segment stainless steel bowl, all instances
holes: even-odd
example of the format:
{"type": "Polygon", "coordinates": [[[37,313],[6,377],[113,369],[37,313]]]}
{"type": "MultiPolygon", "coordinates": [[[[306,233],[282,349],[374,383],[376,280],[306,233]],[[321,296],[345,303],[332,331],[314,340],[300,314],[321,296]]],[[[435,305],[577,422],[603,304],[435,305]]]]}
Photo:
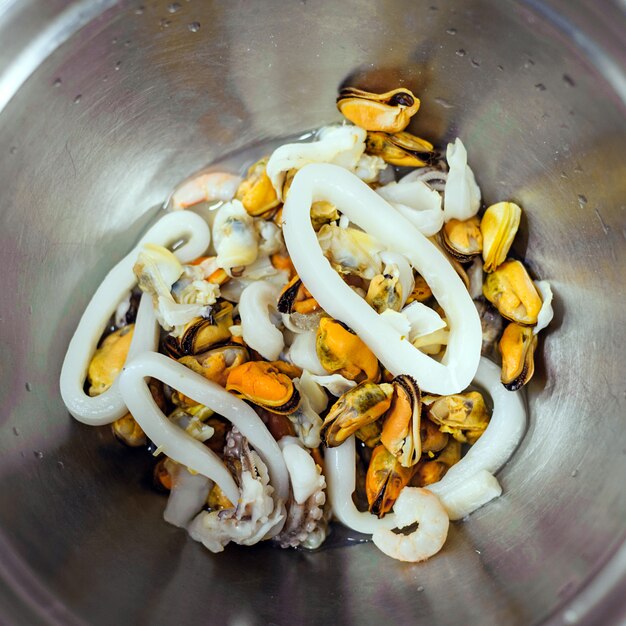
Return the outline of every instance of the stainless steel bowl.
{"type": "Polygon", "coordinates": [[[0,554],[2,623],[20,624],[223,623],[234,624],[407,623],[456,624],[613,624],[625,618],[626,548],[624,333],[626,93],[623,2],[435,0],[213,2],[197,0],[82,0],[4,0],[0,2],[0,330],[3,346],[0,359],[0,554]],[[114,443],[108,429],[87,428],[70,419],[57,392],[61,360],[80,314],[108,268],[129,249],[175,182],[228,151],[337,120],[333,95],[346,80],[374,88],[406,84],[423,98],[416,130],[437,142],[461,135],[487,200],[515,199],[526,211],[518,247],[537,276],[551,280],[556,297],[556,318],[542,345],[537,374],[529,387],[530,429],[521,447],[500,476],[506,494],[452,529],[444,552],[426,564],[410,566],[385,558],[371,545],[331,548],[312,554],[259,547],[211,555],[161,519],[164,501],[146,487],[149,459],[114,443]]]}

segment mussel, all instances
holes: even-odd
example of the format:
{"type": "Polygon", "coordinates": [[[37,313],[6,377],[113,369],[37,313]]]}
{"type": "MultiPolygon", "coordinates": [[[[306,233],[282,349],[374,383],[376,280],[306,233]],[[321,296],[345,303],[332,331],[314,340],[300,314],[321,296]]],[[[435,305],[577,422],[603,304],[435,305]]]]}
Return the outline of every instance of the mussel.
{"type": "Polygon", "coordinates": [[[542,305],[542,300],[524,265],[518,260],[507,260],[494,271],[487,276],[483,286],[483,294],[498,310],[501,315],[510,321],[525,325],[533,325],[537,323],[537,317],[542,305]]]}
{"type": "Polygon", "coordinates": [[[278,299],[277,308],[280,313],[289,314],[295,313],[308,314],[317,312],[322,309],[303,284],[299,277],[296,274],[287,285],[282,290],[278,299]]]}
{"type": "Polygon", "coordinates": [[[112,431],[116,438],[129,447],[140,447],[147,444],[147,437],[142,429],[130,413],[128,413],[111,423],[112,431]]]}
{"type": "Polygon", "coordinates": [[[402,286],[399,280],[399,272],[397,266],[386,266],[383,274],[376,275],[370,282],[365,299],[377,313],[381,313],[386,310],[390,309],[398,312],[402,306],[402,286]]]}
{"type": "Polygon", "coordinates": [[[455,439],[451,438],[445,447],[433,458],[423,458],[415,468],[415,472],[411,480],[411,486],[424,487],[440,481],[445,475],[449,469],[461,459],[461,443],[455,439]]]}
{"type": "Polygon", "coordinates": [[[264,157],[252,165],[249,169],[246,177],[240,184],[237,190],[235,197],[241,201],[248,214],[254,217],[265,216],[278,206],[280,203],[273,185],[266,172],[266,168],[269,157],[264,157]]]}
{"type": "Polygon", "coordinates": [[[352,331],[339,321],[325,317],[320,320],[316,338],[316,349],[317,355],[324,369],[330,373],[338,373],[349,379],[359,382],[364,381],[379,381],[380,373],[378,359],[362,340],[352,331]]]}
{"type": "Polygon", "coordinates": [[[454,257],[458,262],[465,263],[471,261],[473,257],[481,253],[483,244],[483,237],[481,233],[479,218],[475,216],[467,220],[461,221],[456,219],[452,219],[445,223],[441,232],[441,242],[446,251],[454,257]]]}
{"type": "Polygon", "coordinates": [[[483,396],[478,392],[472,391],[466,393],[443,396],[435,400],[428,408],[428,413],[431,420],[438,425],[442,432],[451,434],[453,438],[462,443],[474,444],[482,434],[488,425],[490,417],[483,396]]]}
{"type": "Polygon", "coordinates": [[[109,389],[124,366],[133,335],[134,329],[134,324],[129,324],[108,335],[94,354],[88,366],[87,379],[89,386],[89,396],[95,396],[100,395],[109,389]]]}
{"type": "Polygon", "coordinates": [[[389,409],[393,392],[393,386],[387,383],[377,384],[369,382],[363,382],[342,395],[331,408],[324,421],[321,434],[323,440],[328,447],[333,447],[339,445],[362,427],[379,419],[389,409]]]}
{"type": "Polygon", "coordinates": [[[195,355],[190,355],[180,358],[179,362],[208,379],[222,386],[225,386],[229,373],[236,367],[246,362],[251,358],[247,347],[241,344],[233,343],[226,343],[214,347],[203,353],[195,355]]]}
{"type": "Polygon", "coordinates": [[[287,414],[294,412],[298,408],[300,401],[300,395],[293,382],[289,376],[281,372],[273,363],[261,361],[249,361],[232,369],[227,377],[226,389],[253,403],[276,413],[287,414]]]}
{"type": "Polygon", "coordinates": [[[392,165],[407,167],[421,167],[435,162],[437,157],[432,143],[406,132],[401,132],[391,135],[384,132],[368,132],[366,140],[366,153],[381,157],[386,162],[392,165]]]}
{"type": "Polygon", "coordinates": [[[392,133],[403,131],[409,123],[411,118],[419,109],[420,101],[411,91],[405,88],[400,88],[380,94],[365,91],[350,87],[341,90],[337,99],[337,107],[343,115],[357,126],[369,131],[381,131],[392,133]]]}
{"type": "Polygon", "coordinates": [[[401,491],[408,483],[413,473],[413,468],[407,468],[402,466],[396,457],[389,452],[384,445],[379,445],[373,450],[366,476],[366,492],[369,511],[379,517],[383,517],[393,506],[401,491]]]}
{"type": "Polygon", "coordinates": [[[480,229],[483,239],[483,249],[484,271],[489,273],[495,270],[506,258],[518,229],[521,217],[521,209],[517,204],[510,202],[501,202],[491,206],[485,211],[480,224],[480,229]]]}
{"type": "Polygon", "coordinates": [[[432,297],[432,291],[423,277],[419,274],[415,272],[414,279],[414,286],[411,293],[407,299],[406,304],[409,304],[414,301],[420,302],[424,302],[432,297]]]}
{"type": "Polygon", "coordinates": [[[395,456],[403,467],[411,467],[419,461],[422,452],[420,431],[421,413],[421,393],[416,381],[408,375],[399,375],[392,381],[393,393],[390,407],[386,414],[380,440],[390,453],[395,456]]]}
{"type": "Polygon", "coordinates": [[[164,347],[167,353],[174,358],[178,358],[189,355],[197,355],[205,352],[214,345],[228,341],[231,337],[230,328],[233,324],[233,306],[230,302],[223,300],[218,302],[212,307],[208,318],[201,317],[193,319],[185,328],[182,334],[178,339],[168,335],[164,342],[164,347]]]}
{"type": "Polygon", "coordinates": [[[499,349],[502,356],[502,362],[501,381],[508,390],[514,391],[520,388],[530,380],[534,372],[534,354],[537,344],[537,335],[533,333],[532,328],[513,323],[510,323],[505,329],[499,343],[499,349]]]}
{"type": "Polygon", "coordinates": [[[424,413],[422,416],[420,427],[420,433],[422,453],[430,455],[441,451],[448,443],[449,439],[449,435],[439,430],[438,426],[431,421],[424,413]]]}

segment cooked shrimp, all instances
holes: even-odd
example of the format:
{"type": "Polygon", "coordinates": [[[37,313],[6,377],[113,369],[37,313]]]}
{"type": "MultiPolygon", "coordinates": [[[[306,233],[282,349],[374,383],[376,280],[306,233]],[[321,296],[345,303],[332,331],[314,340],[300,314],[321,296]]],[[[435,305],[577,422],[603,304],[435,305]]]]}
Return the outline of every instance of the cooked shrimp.
{"type": "Polygon", "coordinates": [[[396,527],[402,529],[416,522],[419,524],[418,529],[407,535],[397,534],[387,529],[380,528],[375,530],[372,536],[374,544],[383,552],[389,556],[396,559],[409,562],[417,562],[426,560],[438,552],[446,541],[449,525],[449,519],[445,509],[437,497],[429,491],[421,488],[405,487],[401,492],[394,506],[396,527]]]}
{"type": "Polygon", "coordinates": [[[189,180],[176,189],[171,198],[171,206],[173,210],[182,210],[201,202],[220,201],[229,201],[233,199],[241,181],[240,177],[229,173],[221,172],[211,172],[213,173],[203,174],[194,178],[189,180]]]}

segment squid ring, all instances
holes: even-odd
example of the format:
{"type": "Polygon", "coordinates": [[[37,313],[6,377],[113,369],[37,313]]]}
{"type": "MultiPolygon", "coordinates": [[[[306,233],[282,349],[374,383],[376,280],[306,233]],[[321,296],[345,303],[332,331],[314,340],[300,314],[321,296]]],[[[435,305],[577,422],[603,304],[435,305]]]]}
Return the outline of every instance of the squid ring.
{"type": "Polygon", "coordinates": [[[245,402],[224,390],[221,386],[188,369],[183,365],[161,354],[153,352],[145,352],[128,361],[119,377],[119,390],[126,405],[144,432],[165,455],[216,482],[232,503],[238,503],[239,490],[231,474],[219,456],[171,422],[160,410],[152,396],[145,379],[149,377],[156,378],[199,403],[212,409],[230,421],[249,441],[262,458],[268,468],[277,499],[286,502],[289,494],[289,477],[280,448],[258,415],[245,402]]]}
{"type": "Polygon", "coordinates": [[[422,389],[442,395],[457,393],[467,387],[476,373],[481,352],[482,332],[478,313],[465,286],[443,254],[407,220],[358,177],[338,166],[327,164],[308,164],[295,175],[283,212],[283,232],[288,251],[298,274],[309,291],[327,313],[351,327],[393,375],[408,374],[414,377],[422,389]],[[328,201],[337,206],[349,219],[390,249],[405,256],[416,270],[424,277],[438,302],[445,311],[450,327],[449,343],[441,363],[422,353],[397,331],[384,322],[377,313],[357,294],[348,287],[323,255],[310,220],[310,207],[314,201],[328,201]]]}
{"type": "MultiPolygon", "coordinates": [[[[117,379],[106,392],[94,397],[87,396],[83,388],[90,360],[109,319],[122,299],[138,283],[132,269],[144,244],[149,243],[168,246],[180,241],[185,242],[173,252],[181,262],[186,263],[198,257],[207,249],[210,242],[210,230],[205,221],[196,214],[182,211],[165,215],[149,229],[132,251],[110,270],[86,307],[70,343],[63,364],[60,379],[60,389],[63,400],[69,411],[77,420],[89,425],[99,426],[111,423],[125,414],[127,409],[119,393],[117,379]]],[[[157,324],[153,317],[147,325],[141,314],[141,309],[152,307],[151,303],[143,298],[129,351],[129,355],[157,348],[157,324]]]]}

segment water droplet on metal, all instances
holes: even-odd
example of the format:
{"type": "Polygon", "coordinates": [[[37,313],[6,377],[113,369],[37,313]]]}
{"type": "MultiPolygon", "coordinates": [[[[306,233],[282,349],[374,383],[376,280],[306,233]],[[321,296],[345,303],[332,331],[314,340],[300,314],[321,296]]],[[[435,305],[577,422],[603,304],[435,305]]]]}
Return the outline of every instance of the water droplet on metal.
{"type": "Polygon", "coordinates": [[[578,200],[580,208],[584,208],[586,205],[588,201],[585,195],[581,194],[578,195],[578,200]]]}
{"type": "Polygon", "coordinates": [[[116,37],[112,39],[112,44],[117,44],[118,40],[118,38],[116,37]]]}
{"type": "Polygon", "coordinates": [[[119,61],[117,61],[115,65],[115,70],[118,71],[120,69],[121,65],[121,60],[119,61]]]}
{"type": "Polygon", "coordinates": [[[170,26],[171,22],[171,20],[164,18],[163,18],[159,21],[159,25],[163,28],[167,28],[170,26]]]}
{"type": "Polygon", "coordinates": [[[57,463],[57,467],[62,470],[63,469],[66,467],[62,461],[58,461],[57,463]]]}
{"type": "Polygon", "coordinates": [[[13,427],[13,429],[12,429],[15,436],[19,436],[20,434],[20,432],[18,428],[17,427],[13,427]]]}
{"type": "Polygon", "coordinates": [[[565,83],[572,87],[574,87],[576,84],[573,78],[570,76],[566,74],[563,74],[563,79],[565,83]]]}
{"type": "Polygon", "coordinates": [[[473,58],[472,57],[471,62],[472,66],[475,67],[480,67],[480,62],[477,60],[473,58]]]}
{"type": "Polygon", "coordinates": [[[80,94],[77,95],[76,95],[73,101],[76,104],[78,104],[83,96],[80,94]]]}
{"type": "Polygon", "coordinates": [[[462,57],[466,56],[467,53],[466,52],[464,49],[460,49],[456,51],[456,55],[460,57],[462,57]]]}
{"type": "Polygon", "coordinates": [[[40,451],[33,451],[35,457],[39,459],[40,460],[44,458],[44,452],[40,451]]]}
{"type": "Polygon", "coordinates": [[[11,146],[9,151],[13,156],[17,151],[17,147],[15,146],[11,146]]]}
{"type": "Polygon", "coordinates": [[[424,587],[421,585],[420,584],[417,588],[418,593],[419,592],[423,592],[424,591],[424,587]]]}
{"type": "Polygon", "coordinates": [[[534,86],[538,91],[546,91],[546,87],[543,83],[539,83],[534,86]]]}
{"type": "Polygon", "coordinates": [[[32,391],[32,386],[30,382],[26,382],[25,384],[25,388],[28,392],[32,391]]]}
{"type": "Polygon", "coordinates": [[[441,106],[446,109],[451,109],[455,106],[448,101],[442,98],[438,97],[439,98],[435,98],[435,102],[441,106]]]}
{"type": "Polygon", "coordinates": [[[130,47],[131,43],[131,41],[130,40],[126,40],[124,43],[125,48],[126,47],[130,47]]]}
{"type": "Polygon", "coordinates": [[[497,69],[500,71],[504,71],[504,67],[501,65],[497,65],[497,69]]]}
{"type": "Polygon", "coordinates": [[[454,35],[457,33],[457,29],[452,27],[446,30],[446,33],[450,35],[454,35]]]}
{"type": "Polygon", "coordinates": [[[536,64],[535,63],[533,59],[529,58],[525,61],[524,66],[525,67],[523,68],[528,69],[536,64]]]}
{"type": "Polygon", "coordinates": [[[565,172],[561,172],[561,178],[567,179],[568,177],[567,173],[565,172]]]}
{"type": "Polygon", "coordinates": [[[571,473],[571,477],[575,478],[576,477],[577,477],[579,472],[578,469],[574,469],[571,473]]]}
{"type": "Polygon", "coordinates": [[[181,5],[179,3],[175,2],[168,5],[167,9],[169,13],[173,14],[180,10],[181,9],[181,5]]]}
{"type": "Polygon", "coordinates": [[[144,6],[140,6],[135,9],[135,14],[138,15],[142,15],[144,12],[145,8],[144,6]]]}
{"type": "Polygon", "coordinates": [[[62,83],[62,79],[59,77],[58,77],[54,80],[53,85],[55,87],[59,87],[62,83]]]}
{"type": "Polygon", "coordinates": [[[201,26],[199,22],[193,22],[188,25],[189,32],[190,31],[194,33],[199,31],[201,26]]]}

